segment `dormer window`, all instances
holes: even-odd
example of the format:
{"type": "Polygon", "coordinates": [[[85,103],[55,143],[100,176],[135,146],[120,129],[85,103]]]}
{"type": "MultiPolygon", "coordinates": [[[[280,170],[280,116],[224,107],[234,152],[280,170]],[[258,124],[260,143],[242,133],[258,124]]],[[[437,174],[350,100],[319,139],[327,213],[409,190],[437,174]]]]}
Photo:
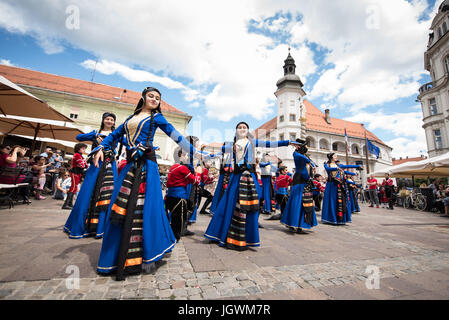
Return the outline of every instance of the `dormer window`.
{"type": "Polygon", "coordinates": [[[444,34],[448,31],[446,22],[443,22],[442,26],[443,28],[443,34],[444,34]]]}
{"type": "Polygon", "coordinates": [[[439,40],[443,35],[441,27],[438,28],[439,40]]]}

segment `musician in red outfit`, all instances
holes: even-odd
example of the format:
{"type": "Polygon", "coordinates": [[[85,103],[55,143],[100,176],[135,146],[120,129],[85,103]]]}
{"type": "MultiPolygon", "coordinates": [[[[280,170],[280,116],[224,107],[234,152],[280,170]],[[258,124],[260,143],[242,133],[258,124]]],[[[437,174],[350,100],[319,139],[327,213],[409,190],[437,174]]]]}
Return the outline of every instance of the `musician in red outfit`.
{"type": "Polygon", "coordinates": [[[72,167],[70,170],[71,182],[71,186],[69,191],[68,191],[66,199],[63,205],[62,209],[71,209],[73,206],[73,198],[78,189],[78,186],[84,173],[87,168],[87,164],[85,160],[82,155],[85,151],[87,149],[87,145],[83,143],[77,143],[74,148],[75,153],[72,159],[72,167]]]}
{"type": "Polygon", "coordinates": [[[265,220],[280,220],[284,211],[286,205],[288,201],[289,194],[288,191],[288,187],[292,184],[293,180],[287,173],[287,167],[279,167],[279,175],[276,180],[276,191],[275,189],[276,197],[276,201],[280,208],[280,214],[276,213],[267,219],[265,220]]]}
{"type": "Polygon", "coordinates": [[[197,167],[196,172],[192,172],[190,168],[185,164],[188,163],[188,154],[182,151],[182,149],[178,147],[174,153],[174,159],[176,163],[170,168],[167,179],[167,191],[165,199],[165,203],[167,211],[171,212],[170,223],[177,242],[183,235],[191,235],[194,233],[187,230],[188,219],[187,221],[188,203],[189,195],[187,191],[187,186],[190,184],[199,185],[201,181],[202,167],[197,167]]]}

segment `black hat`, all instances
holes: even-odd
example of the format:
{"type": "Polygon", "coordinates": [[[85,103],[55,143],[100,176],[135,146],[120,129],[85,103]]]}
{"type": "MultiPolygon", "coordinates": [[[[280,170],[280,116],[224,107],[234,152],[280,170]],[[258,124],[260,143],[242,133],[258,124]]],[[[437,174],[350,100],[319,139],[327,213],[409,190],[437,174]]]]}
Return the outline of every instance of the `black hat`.
{"type": "Polygon", "coordinates": [[[114,120],[115,122],[116,120],[116,115],[114,113],[106,112],[102,115],[102,120],[103,120],[108,117],[112,117],[114,120]]]}
{"type": "Polygon", "coordinates": [[[250,128],[248,124],[246,122],[243,121],[239,122],[236,126],[236,130],[240,124],[245,124],[249,130],[249,128],[250,128]]]}
{"type": "Polygon", "coordinates": [[[327,157],[329,161],[330,161],[335,153],[331,153],[327,154],[327,157]]]}

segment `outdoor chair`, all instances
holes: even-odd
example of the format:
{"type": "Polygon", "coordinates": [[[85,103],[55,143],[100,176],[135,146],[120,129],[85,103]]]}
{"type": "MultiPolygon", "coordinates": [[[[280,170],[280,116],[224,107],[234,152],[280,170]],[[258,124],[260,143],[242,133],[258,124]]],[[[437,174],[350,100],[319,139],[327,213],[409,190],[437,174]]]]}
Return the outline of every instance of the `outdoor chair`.
{"type": "MultiPolygon", "coordinates": [[[[9,178],[13,182],[10,184],[0,184],[0,202],[4,201],[8,203],[10,209],[14,206],[14,202],[18,202],[20,197],[19,193],[19,189],[26,188],[30,188],[30,183],[17,183],[18,180],[23,171],[23,169],[19,167],[14,168],[10,167],[2,167],[0,170],[0,177],[5,178],[9,178]]],[[[29,204],[31,203],[25,193],[22,193],[23,202],[29,204]]]]}

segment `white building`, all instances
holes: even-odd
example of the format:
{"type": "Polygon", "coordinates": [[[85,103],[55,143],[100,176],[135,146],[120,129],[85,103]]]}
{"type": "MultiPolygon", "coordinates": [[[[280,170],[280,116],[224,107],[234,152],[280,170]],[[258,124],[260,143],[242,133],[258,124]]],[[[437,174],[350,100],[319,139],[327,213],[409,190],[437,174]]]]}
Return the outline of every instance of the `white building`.
{"type": "MultiPolygon", "coordinates": [[[[296,64],[293,58],[289,53],[284,65],[284,76],[277,83],[277,90],[274,94],[277,98],[277,116],[256,129],[252,134],[257,138],[263,140],[294,140],[298,138],[308,141],[309,155],[314,162],[319,165],[317,172],[326,175],[323,164],[327,159],[327,154],[334,151],[344,165],[346,160],[345,127],[348,136],[349,164],[363,164],[366,172],[365,141],[365,134],[370,141],[380,149],[380,156],[378,160],[375,156],[369,155],[369,165],[370,173],[392,165],[391,153],[392,149],[372,133],[364,128],[363,124],[346,121],[330,117],[330,110],[321,111],[309,101],[304,99],[305,93],[301,80],[295,73],[296,64]]],[[[284,162],[291,172],[294,166],[292,154],[295,147],[289,146],[273,150],[260,148],[259,158],[264,151],[274,154],[284,162]]]]}
{"type": "Polygon", "coordinates": [[[423,115],[423,126],[426,136],[427,148],[429,157],[434,157],[445,153],[449,151],[449,129],[448,125],[449,119],[449,37],[448,29],[449,23],[449,1],[445,0],[440,6],[437,14],[433,20],[431,25],[427,50],[424,55],[424,66],[426,70],[430,72],[431,82],[427,83],[420,88],[418,99],[421,103],[423,115]]]}

